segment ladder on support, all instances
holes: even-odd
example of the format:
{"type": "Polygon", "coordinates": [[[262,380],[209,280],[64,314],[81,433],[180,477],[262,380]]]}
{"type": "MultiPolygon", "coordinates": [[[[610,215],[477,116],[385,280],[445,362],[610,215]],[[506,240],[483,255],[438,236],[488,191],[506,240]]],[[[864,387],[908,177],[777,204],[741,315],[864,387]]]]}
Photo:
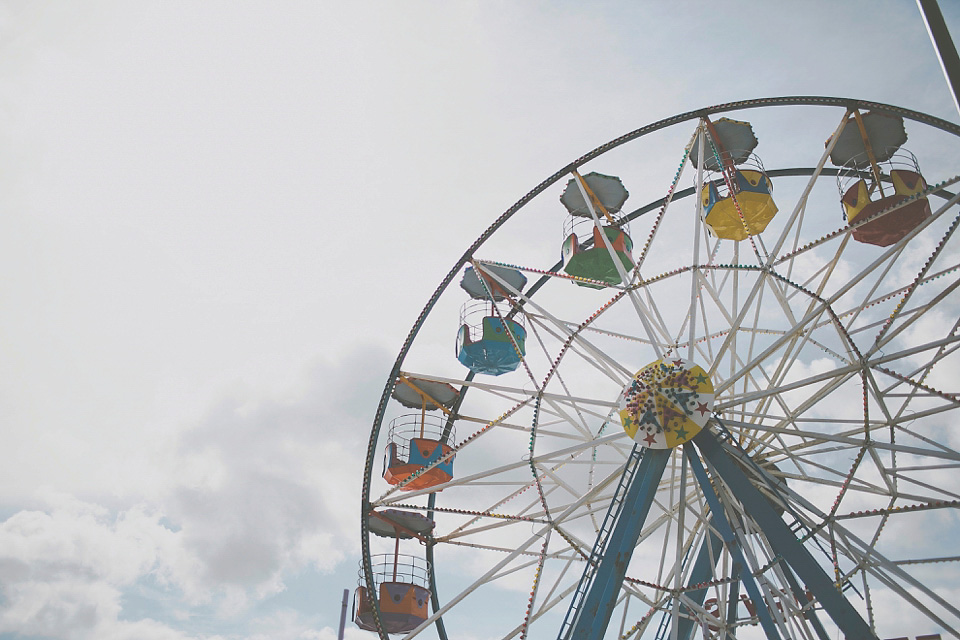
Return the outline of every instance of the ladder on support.
{"type": "Polygon", "coordinates": [[[605,552],[610,535],[622,511],[626,495],[643,456],[644,449],[635,444],[626,462],[618,485],[598,533],[596,541],[588,559],[584,572],[580,580],[560,630],[558,640],[564,640],[571,629],[586,596],[594,580],[598,566],[605,552]]]}

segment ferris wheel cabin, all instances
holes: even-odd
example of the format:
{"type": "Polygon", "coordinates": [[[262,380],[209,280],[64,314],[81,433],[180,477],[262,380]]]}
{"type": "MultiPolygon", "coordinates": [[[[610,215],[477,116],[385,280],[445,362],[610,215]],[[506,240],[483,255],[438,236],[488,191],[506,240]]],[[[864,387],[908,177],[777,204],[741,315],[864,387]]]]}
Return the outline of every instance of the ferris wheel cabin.
{"type": "Polygon", "coordinates": [[[928,187],[921,174],[915,156],[901,147],[907,138],[902,118],[869,112],[862,115],[857,112],[848,120],[837,140],[830,159],[842,168],[837,180],[844,214],[854,239],[860,242],[885,247],[898,242],[930,216],[931,212],[927,197],[919,197],[928,187]]]}
{"type": "MultiPolygon", "coordinates": [[[[707,121],[708,144],[703,149],[706,178],[701,194],[701,201],[705,223],[716,237],[738,241],[760,233],[765,229],[778,210],[772,198],[772,184],[760,160],[752,151],[758,144],[750,123],[720,117],[715,123],[707,121]]],[[[690,158],[694,166],[698,166],[700,152],[698,139],[693,145],[690,158]]]]}
{"type": "Polygon", "coordinates": [[[480,277],[472,267],[467,267],[460,285],[472,297],[461,309],[456,345],[456,358],[472,372],[496,376],[516,370],[525,354],[526,331],[523,325],[523,316],[515,300],[526,283],[526,277],[518,270],[505,267],[483,266],[484,275],[480,277]]]}
{"type": "Polygon", "coordinates": [[[420,409],[420,413],[400,415],[391,422],[384,456],[383,477],[391,485],[401,485],[399,489],[409,491],[437,486],[453,479],[454,449],[449,443],[455,441],[455,431],[452,425],[448,425],[447,413],[459,395],[454,387],[444,383],[401,376],[395,385],[393,397],[405,407],[420,409]],[[441,408],[441,414],[427,413],[441,408]]]}
{"type": "Polygon", "coordinates": [[[569,214],[564,226],[564,239],[561,249],[564,272],[578,278],[597,282],[575,281],[578,285],[591,288],[604,288],[600,283],[615,285],[622,283],[622,275],[633,269],[632,252],[633,244],[627,230],[626,220],[618,215],[629,194],[618,177],[592,172],[582,176],[574,171],[574,177],[569,180],[560,199],[569,214]]]}
{"type": "Polygon", "coordinates": [[[498,314],[486,314],[484,309],[478,309],[468,303],[461,312],[461,324],[457,337],[456,351],[457,359],[473,372],[496,376],[516,370],[525,354],[526,329],[517,320],[502,317],[498,314]]]}
{"type": "MultiPolygon", "coordinates": [[[[417,538],[424,543],[434,525],[432,520],[418,513],[394,509],[372,511],[367,518],[369,530],[379,537],[395,539],[394,553],[371,556],[371,566],[377,591],[380,621],[386,633],[408,633],[428,618],[428,603],[430,596],[429,563],[421,557],[399,553],[401,539],[417,538]]],[[[378,631],[374,620],[374,605],[366,587],[361,564],[358,584],[354,599],[354,622],[363,630],[378,631]]]]}

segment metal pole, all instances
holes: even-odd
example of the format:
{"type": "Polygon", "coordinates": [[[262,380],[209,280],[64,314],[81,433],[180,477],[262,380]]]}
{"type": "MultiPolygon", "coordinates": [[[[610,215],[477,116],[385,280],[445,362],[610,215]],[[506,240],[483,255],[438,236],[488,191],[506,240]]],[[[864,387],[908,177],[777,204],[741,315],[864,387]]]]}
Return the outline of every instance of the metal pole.
{"type": "Polygon", "coordinates": [[[722,506],[691,443],[685,443],[684,452],[689,459],[691,468],[704,493],[704,497],[710,506],[712,517],[712,521],[727,544],[735,563],[746,569],[741,576],[741,580],[748,592],[754,603],[758,603],[756,614],[767,640],[780,640],[781,637],[769,612],[763,604],[764,600],[760,588],[751,572],[743,551],[736,539],[736,535],[726,517],[722,506]]]}
{"type": "Polygon", "coordinates": [[[650,508],[653,503],[661,478],[672,453],[671,449],[646,449],[624,499],[623,508],[610,535],[604,554],[599,563],[595,577],[579,609],[575,614],[570,631],[562,640],[596,640],[604,636],[628,566],[650,508]]]}
{"type": "Polygon", "coordinates": [[[936,0],[917,0],[918,7],[923,18],[952,95],[956,109],[960,114],[960,101],[957,96],[960,91],[960,58],[946,25],[938,4],[936,0]]]}
{"type": "Polygon", "coordinates": [[[344,589],[343,594],[341,611],[338,634],[338,640],[344,640],[345,626],[347,611],[348,607],[349,589],[344,589]]]}
{"type": "MultiPolygon", "coordinates": [[[[786,561],[847,638],[861,640],[875,640],[877,637],[853,606],[849,603],[805,546],[801,544],[771,504],[755,486],[730,455],[726,453],[716,436],[709,429],[704,429],[693,439],[704,458],[737,497],[753,521],[760,527],[776,553],[786,561]]],[[[762,600],[756,595],[750,594],[760,611],[762,600]]],[[[710,498],[708,486],[704,487],[705,497],[710,498]]],[[[695,458],[691,452],[691,462],[695,458]]]]}
{"type": "MultiPolygon", "coordinates": [[[[692,586],[709,581],[713,576],[723,549],[723,541],[713,531],[717,525],[711,520],[688,580],[688,589],[685,595],[697,606],[702,607],[708,591],[707,587],[690,591],[692,586]]],[[[676,635],[679,640],[693,640],[695,628],[694,629],[695,620],[691,617],[683,617],[676,623],[676,635]]],[[[682,605],[683,609],[689,611],[689,607],[682,605]]]]}

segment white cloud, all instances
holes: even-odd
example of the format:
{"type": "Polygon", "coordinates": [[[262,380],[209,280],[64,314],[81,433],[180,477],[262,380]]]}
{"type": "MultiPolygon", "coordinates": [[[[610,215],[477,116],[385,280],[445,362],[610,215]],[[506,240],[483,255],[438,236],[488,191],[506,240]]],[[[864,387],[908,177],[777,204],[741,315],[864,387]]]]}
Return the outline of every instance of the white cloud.
{"type": "MultiPolygon", "coordinates": [[[[47,509],[17,512],[0,525],[0,631],[59,638],[186,638],[163,623],[148,619],[124,621],[122,597],[144,579],[150,579],[186,607],[212,607],[219,619],[245,619],[251,606],[285,590],[285,576],[307,569],[327,573],[358,553],[357,505],[369,416],[381,390],[389,359],[382,350],[358,350],[342,364],[316,363],[301,386],[283,399],[230,399],[220,403],[198,427],[185,433],[178,449],[180,456],[171,460],[174,482],[169,491],[152,506],[135,506],[117,511],[61,493],[46,495],[47,509]]],[[[289,638],[319,638],[309,625],[289,638]]],[[[250,627],[273,629],[266,617],[250,627]]],[[[291,617],[279,616],[282,628],[292,628],[291,617]]]]}
{"type": "Polygon", "coordinates": [[[61,497],[48,512],[24,511],[13,515],[0,525],[0,589],[4,601],[0,609],[0,633],[8,632],[28,636],[72,639],[103,638],[184,639],[188,637],[158,622],[148,619],[132,622],[120,620],[122,590],[146,575],[173,577],[172,564],[176,562],[176,534],[162,525],[159,516],[135,507],[112,518],[104,508],[61,497]]]}
{"type": "Polygon", "coordinates": [[[216,478],[194,478],[173,490],[168,505],[168,516],[183,528],[184,545],[204,561],[202,579],[208,584],[232,584],[267,594],[281,588],[276,579],[282,571],[308,564],[326,572],[357,548],[355,508],[362,472],[362,462],[371,415],[383,385],[382,372],[388,369],[388,356],[382,351],[355,352],[339,367],[319,363],[308,375],[308,383],[295,399],[271,400],[251,404],[229,399],[216,408],[199,428],[185,435],[180,449],[190,460],[190,468],[217,468],[216,478]]]}
{"type": "MultiPolygon", "coordinates": [[[[291,610],[280,610],[269,616],[255,619],[250,623],[251,635],[247,636],[246,640],[337,640],[337,629],[327,626],[318,628],[301,614],[291,610]]],[[[345,628],[345,640],[371,640],[371,634],[355,627],[351,622],[345,628]]]]}

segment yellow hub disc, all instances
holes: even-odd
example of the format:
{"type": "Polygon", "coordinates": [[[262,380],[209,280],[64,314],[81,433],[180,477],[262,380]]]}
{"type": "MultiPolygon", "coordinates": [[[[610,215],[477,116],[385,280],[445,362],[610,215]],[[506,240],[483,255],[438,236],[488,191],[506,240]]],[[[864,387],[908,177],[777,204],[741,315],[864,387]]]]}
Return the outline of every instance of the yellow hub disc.
{"type": "Polygon", "coordinates": [[[710,418],[714,402],[714,386],[703,368],[680,358],[666,358],[654,362],[641,369],[624,389],[619,398],[620,415],[624,430],[636,442],[647,448],[660,449],[673,448],[690,440],[701,430],[710,418]]]}

